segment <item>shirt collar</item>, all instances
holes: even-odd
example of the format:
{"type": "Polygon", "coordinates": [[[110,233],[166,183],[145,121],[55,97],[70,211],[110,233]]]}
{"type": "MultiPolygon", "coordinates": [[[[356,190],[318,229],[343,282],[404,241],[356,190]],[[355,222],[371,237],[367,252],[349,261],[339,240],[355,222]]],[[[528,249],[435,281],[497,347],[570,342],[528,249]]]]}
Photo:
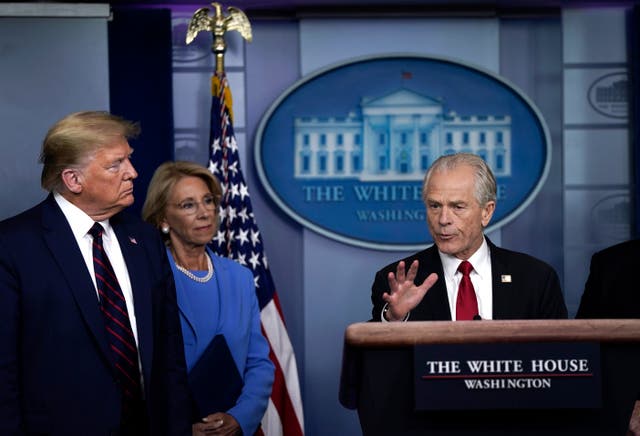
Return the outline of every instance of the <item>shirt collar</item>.
{"type": "MultiPolygon", "coordinates": [[[[82,210],[62,196],[59,192],[54,192],[54,198],[61,209],[67,220],[76,239],[80,239],[87,235],[88,230],[92,227],[95,221],[82,210]]],[[[98,222],[105,228],[105,234],[108,235],[111,230],[109,219],[98,222]]]]}
{"type": "MultiPolygon", "coordinates": [[[[483,235],[483,241],[481,245],[478,249],[468,260],[473,266],[476,273],[482,276],[483,271],[490,271],[489,267],[490,265],[490,254],[488,245],[483,235]]],[[[443,267],[445,277],[453,277],[457,272],[458,267],[461,262],[461,260],[451,255],[438,251],[443,267]]]]}

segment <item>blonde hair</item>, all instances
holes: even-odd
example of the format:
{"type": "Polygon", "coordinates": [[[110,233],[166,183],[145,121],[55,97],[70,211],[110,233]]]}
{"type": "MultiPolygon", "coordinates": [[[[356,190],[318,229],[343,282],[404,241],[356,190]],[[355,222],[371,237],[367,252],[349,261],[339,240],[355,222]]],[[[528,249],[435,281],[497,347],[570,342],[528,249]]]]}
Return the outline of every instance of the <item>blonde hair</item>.
{"type": "Polygon", "coordinates": [[[162,164],[157,168],[149,184],[145,201],[142,210],[142,218],[146,221],[158,228],[159,228],[164,218],[170,195],[177,182],[186,177],[199,177],[206,185],[215,198],[215,205],[218,207],[222,193],[222,190],[216,177],[212,175],[208,169],[196,163],[184,161],[177,161],[173,162],[169,161],[162,164]]]}
{"type": "Polygon", "coordinates": [[[60,192],[64,185],[60,176],[64,170],[70,168],[78,168],[86,164],[96,151],[122,139],[128,139],[136,137],[140,131],[139,125],[104,111],[85,111],[70,114],[57,122],[49,130],[43,142],[39,160],[43,165],[41,176],[41,186],[46,190],[60,192]]]}

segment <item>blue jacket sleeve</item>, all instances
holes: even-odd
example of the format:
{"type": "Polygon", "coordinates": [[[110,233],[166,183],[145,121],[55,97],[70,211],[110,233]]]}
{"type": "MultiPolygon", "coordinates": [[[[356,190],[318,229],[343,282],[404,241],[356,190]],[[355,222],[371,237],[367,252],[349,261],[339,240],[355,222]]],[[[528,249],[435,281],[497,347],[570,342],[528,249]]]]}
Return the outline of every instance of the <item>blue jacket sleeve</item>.
{"type": "Polygon", "coordinates": [[[243,283],[242,290],[247,293],[244,300],[249,303],[250,315],[246,317],[249,325],[240,327],[239,330],[250,328],[247,355],[243,375],[244,386],[235,406],[228,411],[239,423],[245,436],[253,435],[261,421],[268,403],[274,378],[274,366],[269,357],[269,345],[262,333],[259,308],[251,271],[243,269],[246,274],[242,274],[243,283]]]}

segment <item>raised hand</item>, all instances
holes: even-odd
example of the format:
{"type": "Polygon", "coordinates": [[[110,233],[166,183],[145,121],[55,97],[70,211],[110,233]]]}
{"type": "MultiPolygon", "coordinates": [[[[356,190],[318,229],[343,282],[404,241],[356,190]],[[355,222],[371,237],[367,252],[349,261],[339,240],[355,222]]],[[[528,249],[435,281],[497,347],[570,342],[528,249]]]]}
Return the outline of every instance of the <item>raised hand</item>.
{"type": "Polygon", "coordinates": [[[404,261],[399,262],[396,269],[396,273],[390,272],[388,275],[389,292],[382,295],[383,300],[389,305],[386,314],[387,321],[396,321],[403,320],[409,312],[421,302],[427,292],[433,285],[437,281],[438,277],[436,273],[430,274],[419,286],[414,283],[419,264],[418,260],[414,260],[407,272],[404,261]]]}

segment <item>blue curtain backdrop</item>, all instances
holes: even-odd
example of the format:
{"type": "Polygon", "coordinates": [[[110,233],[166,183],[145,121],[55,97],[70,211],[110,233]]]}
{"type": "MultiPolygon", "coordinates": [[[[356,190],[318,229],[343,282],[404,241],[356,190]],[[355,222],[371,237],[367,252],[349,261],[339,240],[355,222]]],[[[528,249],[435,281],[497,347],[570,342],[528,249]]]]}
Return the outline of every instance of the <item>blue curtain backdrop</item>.
{"type": "Polygon", "coordinates": [[[109,55],[110,105],[112,113],[133,121],[138,121],[141,126],[141,135],[130,143],[135,150],[132,161],[139,175],[134,185],[135,204],[129,209],[134,213],[139,214],[145,199],[148,185],[155,169],[163,162],[174,159],[172,93],[172,42],[171,11],[167,9],[139,9],[113,8],[113,18],[109,24],[109,55]]]}

